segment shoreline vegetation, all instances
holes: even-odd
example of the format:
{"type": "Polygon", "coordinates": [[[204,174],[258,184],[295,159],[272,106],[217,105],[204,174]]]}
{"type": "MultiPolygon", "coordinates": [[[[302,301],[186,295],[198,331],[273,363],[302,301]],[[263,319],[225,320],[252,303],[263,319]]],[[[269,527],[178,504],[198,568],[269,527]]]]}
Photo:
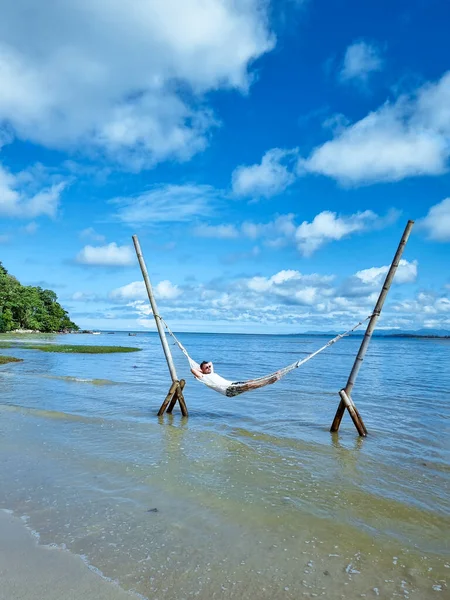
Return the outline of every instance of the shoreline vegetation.
{"type": "Polygon", "coordinates": [[[4,355],[0,355],[0,365],[11,363],[23,362],[23,359],[20,359],[15,357],[4,355]]]}
{"type": "MultiPolygon", "coordinates": [[[[31,344],[19,342],[4,342],[0,341],[0,348],[11,348],[31,350],[37,350],[45,352],[66,353],[97,354],[122,353],[136,352],[142,349],[134,347],[114,346],[67,345],[59,344],[37,344],[33,343],[31,344]]],[[[14,358],[10,363],[15,361],[14,358]]]]}
{"type": "Polygon", "coordinates": [[[141,348],[117,346],[100,346],[78,345],[73,345],[47,344],[43,345],[33,344],[21,344],[19,347],[32,350],[39,350],[45,352],[73,353],[94,354],[123,353],[136,352],[141,350],[141,348]]]}
{"type": "Polygon", "coordinates": [[[450,339],[450,335],[426,335],[416,334],[418,335],[412,334],[390,334],[392,335],[380,336],[377,337],[384,337],[405,338],[410,338],[431,339],[450,339]]]}
{"type": "Polygon", "coordinates": [[[79,327],[70,318],[67,311],[58,303],[56,293],[51,290],[44,289],[39,286],[24,286],[16,278],[10,274],[0,261],[0,332],[5,333],[20,330],[27,332],[40,332],[44,333],[71,332],[79,331],[79,327]]]}
{"type": "MultiPolygon", "coordinates": [[[[374,332],[372,337],[377,338],[402,338],[425,339],[450,339],[450,335],[426,334],[402,333],[396,334],[392,333],[386,334],[374,332]]],[[[338,334],[328,333],[318,333],[298,334],[291,334],[294,335],[308,335],[320,337],[330,337],[338,334]]],[[[365,333],[355,333],[348,337],[363,337],[365,333]]]]}

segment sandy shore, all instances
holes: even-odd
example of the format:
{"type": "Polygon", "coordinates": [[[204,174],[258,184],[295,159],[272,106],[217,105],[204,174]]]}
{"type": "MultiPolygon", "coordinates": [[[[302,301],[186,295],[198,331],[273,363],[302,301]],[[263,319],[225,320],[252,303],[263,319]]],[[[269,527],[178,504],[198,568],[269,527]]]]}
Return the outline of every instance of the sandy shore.
{"type": "Polygon", "coordinates": [[[88,568],[81,558],[62,550],[39,546],[29,530],[24,525],[21,520],[0,509],[0,600],[81,600],[131,600],[137,597],[124,591],[116,585],[104,579],[88,568]]]}

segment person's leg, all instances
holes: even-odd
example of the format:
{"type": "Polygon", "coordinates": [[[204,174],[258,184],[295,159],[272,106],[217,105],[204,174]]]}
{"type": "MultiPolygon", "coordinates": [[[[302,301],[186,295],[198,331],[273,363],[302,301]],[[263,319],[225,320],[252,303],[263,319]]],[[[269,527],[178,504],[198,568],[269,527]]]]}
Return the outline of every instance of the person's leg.
{"type": "Polygon", "coordinates": [[[276,374],[267,379],[257,380],[251,380],[244,382],[234,382],[227,388],[226,392],[226,396],[233,397],[245,392],[263,387],[267,385],[275,383],[279,379],[279,375],[276,374]]]}
{"type": "Polygon", "coordinates": [[[227,388],[226,392],[226,396],[229,397],[233,397],[238,395],[246,391],[248,391],[247,382],[234,382],[227,388]]]}

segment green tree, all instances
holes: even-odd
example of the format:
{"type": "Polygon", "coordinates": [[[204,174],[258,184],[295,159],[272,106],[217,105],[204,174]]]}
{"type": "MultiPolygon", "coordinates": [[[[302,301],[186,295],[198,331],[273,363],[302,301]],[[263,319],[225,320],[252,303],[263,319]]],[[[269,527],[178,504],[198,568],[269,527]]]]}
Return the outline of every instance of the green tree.
{"type": "Polygon", "coordinates": [[[20,328],[52,332],[67,330],[79,330],[78,326],[72,322],[67,312],[58,302],[55,292],[38,287],[30,286],[22,286],[17,279],[9,274],[0,261],[0,332],[5,332],[20,328]]]}
{"type": "Polygon", "coordinates": [[[5,308],[0,315],[0,332],[7,332],[13,329],[13,325],[14,323],[11,309],[9,308],[5,308]]]}

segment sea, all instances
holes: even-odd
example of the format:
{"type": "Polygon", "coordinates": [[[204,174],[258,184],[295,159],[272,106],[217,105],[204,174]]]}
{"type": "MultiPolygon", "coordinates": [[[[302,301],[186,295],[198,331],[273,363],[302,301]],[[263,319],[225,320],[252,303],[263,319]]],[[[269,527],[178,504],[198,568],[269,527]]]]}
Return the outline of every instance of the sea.
{"type": "MultiPolygon", "coordinates": [[[[124,354],[63,354],[16,347],[0,351],[23,359],[22,363],[0,365],[0,508],[14,511],[34,533],[40,542],[81,556],[92,569],[139,597],[154,600],[222,599],[259,600],[314,598],[341,599],[447,598],[450,569],[450,339],[373,337],[352,394],[369,434],[361,439],[347,413],[337,434],[328,431],[361,341],[360,336],[347,337],[275,384],[230,399],[222,396],[193,379],[186,360],[175,345],[170,344],[179,378],[186,378],[185,397],[190,416],[183,419],[177,406],[172,415],[156,416],[172,382],[157,333],[117,333],[96,335],[2,336],[0,340],[39,341],[54,344],[133,345],[142,351],[124,354]]],[[[218,373],[233,381],[262,376],[306,356],[326,342],[322,336],[300,335],[289,336],[179,333],[179,338],[196,361],[212,360],[218,373]]]]}

